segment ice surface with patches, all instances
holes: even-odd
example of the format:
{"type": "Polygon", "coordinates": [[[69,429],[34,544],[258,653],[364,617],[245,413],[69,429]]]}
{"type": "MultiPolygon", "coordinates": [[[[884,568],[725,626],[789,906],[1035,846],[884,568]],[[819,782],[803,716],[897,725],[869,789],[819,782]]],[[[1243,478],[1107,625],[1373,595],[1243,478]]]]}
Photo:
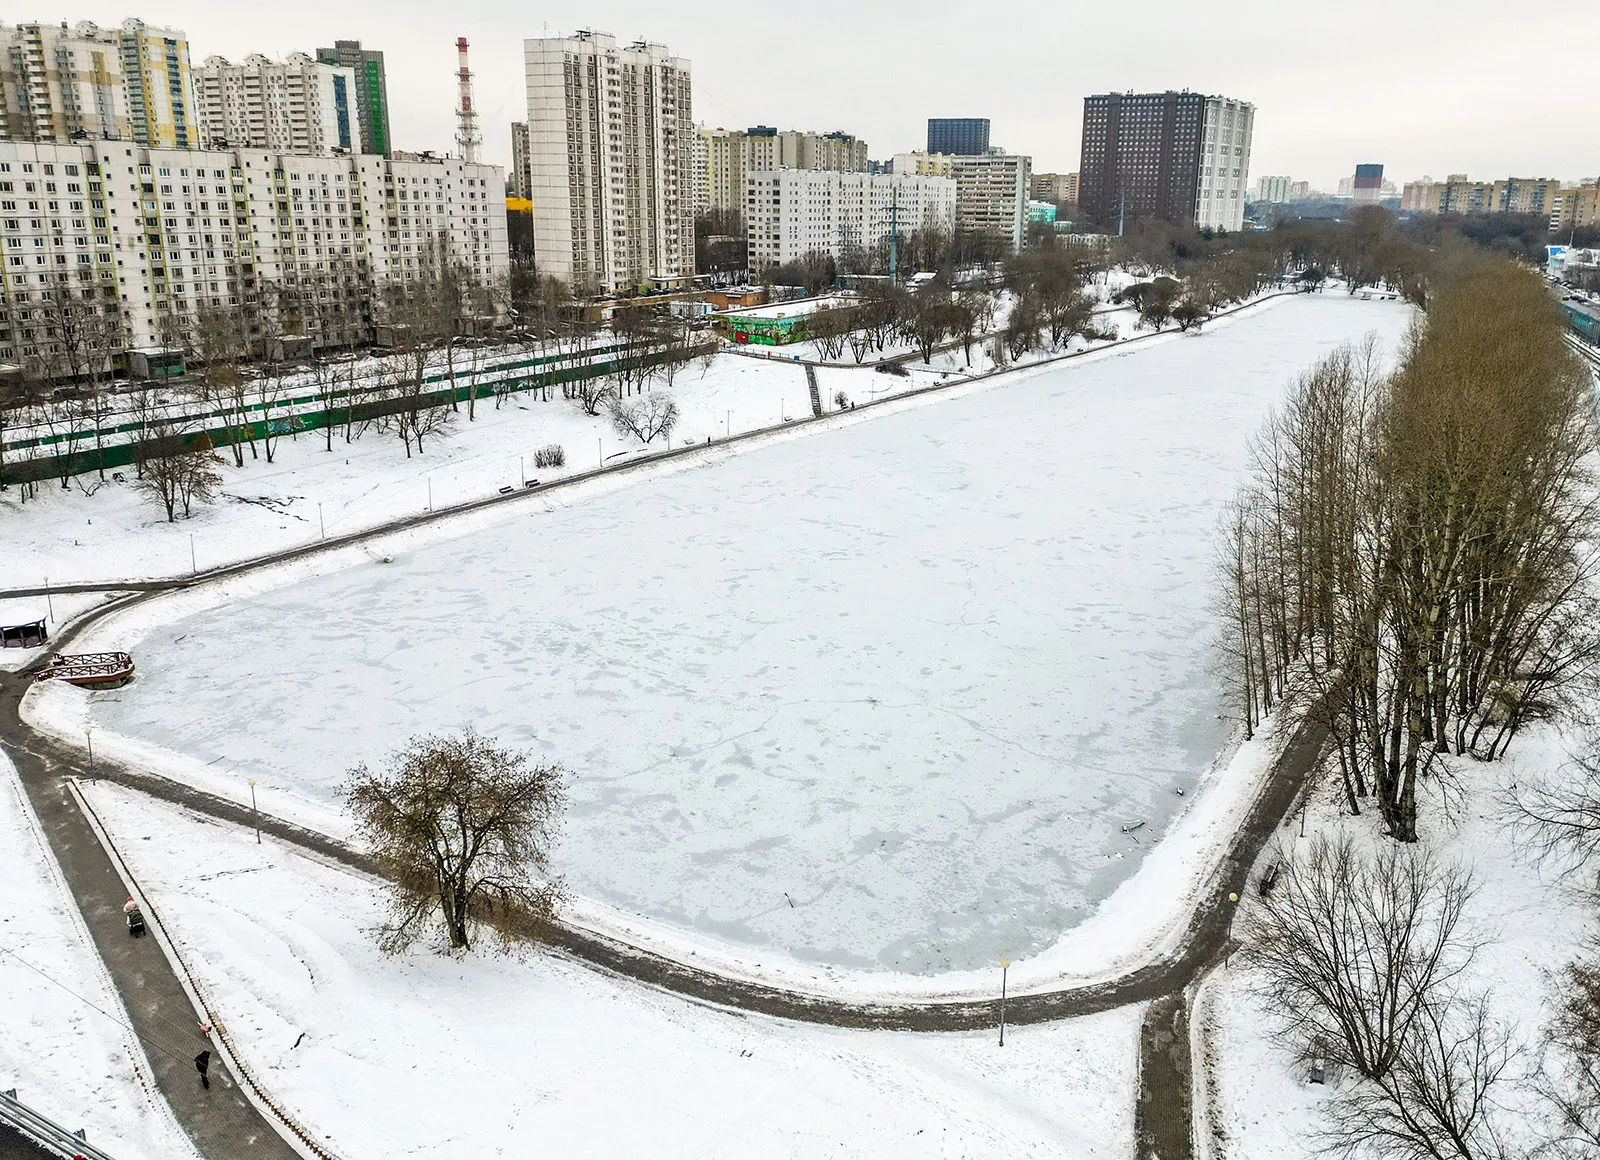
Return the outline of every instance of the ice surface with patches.
{"type": "Polygon", "coordinates": [[[573,892],[716,939],[820,963],[924,975],[974,968],[1048,948],[1126,880],[1187,799],[1228,735],[1211,665],[1210,573],[1217,516],[1244,470],[1247,439],[1292,376],[1330,347],[1374,329],[1392,345],[1409,314],[1393,304],[1324,298],[1284,300],[1211,330],[991,381],[965,396],[798,438],[550,511],[518,511],[467,534],[192,614],[139,642],[139,680],[91,704],[96,727],[259,782],[264,796],[297,798],[333,816],[347,769],[382,757],[411,733],[473,726],[570,768],[572,802],[556,857],[573,892]]]}
{"type": "Polygon", "coordinates": [[[268,1089],[343,1157],[524,1157],[537,1154],[612,1158],[885,1157],[1119,1158],[1130,1154],[1140,1006],[1052,1024],[1010,1028],[1001,1049],[992,1030],[958,1035],[835,1030],[727,1011],[632,984],[555,955],[443,957],[418,949],[393,959],[378,953],[369,931],[387,915],[373,881],[252,838],[249,830],[211,823],[117,787],[93,782],[87,792],[246,1060],[268,1089]]]}
{"type": "Polygon", "coordinates": [[[90,1142],[126,1160],[165,1160],[196,1155],[153,1086],[142,1051],[27,802],[13,765],[0,753],[0,1090],[16,1089],[18,1100],[70,1131],[84,1130],[90,1142]]]}

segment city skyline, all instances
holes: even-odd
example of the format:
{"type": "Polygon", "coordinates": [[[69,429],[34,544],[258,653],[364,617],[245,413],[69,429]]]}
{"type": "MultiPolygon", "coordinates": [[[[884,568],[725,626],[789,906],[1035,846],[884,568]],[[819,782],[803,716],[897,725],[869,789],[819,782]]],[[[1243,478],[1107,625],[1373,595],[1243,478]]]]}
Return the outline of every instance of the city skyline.
{"type": "MultiPolygon", "coordinates": [[[[1548,32],[1483,0],[1462,0],[1447,26],[1424,4],[1352,0],[1331,23],[1320,9],[1279,11],[1256,23],[1207,22],[1172,0],[1156,0],[1152,13],[1130,26],[1116,10],[1076,13],[1056,32],[1022,4],[946,4],[932,10],[893,3],[868,9],[822,0],[774,42],[710,9],[664,10],[632,0],[547,9],[539,20],[500,0],[460,14],[408,2],[386,8],[367,2],[330,7],[291,0],[267,10],[219,10],[195,0],[174,0],[144,8],[100,1],[16,12],[11,22],[90,19],[113,28],[127,15],[185,29],[197,62],[214,53],[238,60],[251,51],[281,57],[347,37],[388,53],[395,148],[446,152],[454,147],[455,36],[469,39],[488,162],[510,167],[509,124],[525,117],[522,39],[589,28],[665,43],[694,64],[696,120],[729,128],[758,124],[852,133],[867,141],[876,159],[921,146],[929,117],[989,117],[994,145],[1031,155],[1039,173],[1077,169],[1083,97],[1095,92],[1184,88],[1250,100],[1260,112],[1251,175],[1282,173],[1330,189],[1360,161],[1380,161],[1397,181],[1448,173],[1589,178],[1600,166],[1584,129],[1578,69],[1547,66],[1548,32]],[[973,38],[973,22],[1027,23],[1025,37],[973,38]],[[1504,101],[1505,92],[1539,92],[1546,98],[1539,118],[1527,117],[1527,101],[1504,101]],[[953,67],[948,45],[960,43],[969,58],[953,67]],[[1469,78],[1491,76],[1495,84],[1466,84],[1469,78]]],[[[1600,11],[1578,11],[1563,28],[1562,41],[1578,44],[1600,34],[1600,11]]]]}

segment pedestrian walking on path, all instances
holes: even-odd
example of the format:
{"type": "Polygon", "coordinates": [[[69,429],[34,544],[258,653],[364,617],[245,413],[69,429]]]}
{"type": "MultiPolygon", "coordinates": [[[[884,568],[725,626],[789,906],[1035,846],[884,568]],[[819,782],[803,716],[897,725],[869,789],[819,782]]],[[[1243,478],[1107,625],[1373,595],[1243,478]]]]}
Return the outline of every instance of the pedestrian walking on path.
{"type": "Polygon", "coordinates": [[[202,1084],[203,1088],[209,1090],[208,1070],[211,1053],[208,1048],[194,1056],[194,1062],[202,1084]]]}

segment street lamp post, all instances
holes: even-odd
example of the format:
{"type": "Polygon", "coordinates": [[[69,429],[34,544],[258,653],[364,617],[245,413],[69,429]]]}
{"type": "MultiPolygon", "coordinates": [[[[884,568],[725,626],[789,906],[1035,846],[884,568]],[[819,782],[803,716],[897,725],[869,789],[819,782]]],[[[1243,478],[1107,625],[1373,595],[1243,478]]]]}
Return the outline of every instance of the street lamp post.
{"type": "Polygon", "coordinates": [[[1009,960],[1002,960],[1002,989],[1000,1005],[999,1046],[1004,1047],[1005,1021],[1005,1008],[1009,960]]]}
{"type": "Polygon", "coordinates": [[[89,772],[91,779],[94,775],[95,771],[94,755],[92,744],[92,727],[85,727],[84,731],[85,733],[88,752],[89,772]]]}
{"type": "Polygon", "coordinates": [[[47,609],[51,621],[54,622],[53,603],[50,590],[48,576],[44,576],[45,593],[47,600],[47,609]]]}
{"type": "Polygon", "coordinates": [[[261,843],[259,824],[259,818],[257,809],[255,787],[257,782],[253,779],[249,779],[248,782],[250,789],[252,805],[252,818],[258,845],[261,843]]]}

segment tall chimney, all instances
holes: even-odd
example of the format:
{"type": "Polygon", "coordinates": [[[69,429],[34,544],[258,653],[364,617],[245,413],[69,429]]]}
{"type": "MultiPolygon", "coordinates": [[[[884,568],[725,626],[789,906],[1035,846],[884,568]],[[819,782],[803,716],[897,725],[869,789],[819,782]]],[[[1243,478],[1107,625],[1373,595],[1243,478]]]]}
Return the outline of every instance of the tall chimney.
{"type": "Polygon", "coordinates": [[[481,140],[476,113],[473,102],[471,73],[468,66],[468,43],[465,37],[457,38],[458,64],[458,104],[457,115],[458,127],[456,141],[461,158],[469,162],[478,162],[481,140]]]}

